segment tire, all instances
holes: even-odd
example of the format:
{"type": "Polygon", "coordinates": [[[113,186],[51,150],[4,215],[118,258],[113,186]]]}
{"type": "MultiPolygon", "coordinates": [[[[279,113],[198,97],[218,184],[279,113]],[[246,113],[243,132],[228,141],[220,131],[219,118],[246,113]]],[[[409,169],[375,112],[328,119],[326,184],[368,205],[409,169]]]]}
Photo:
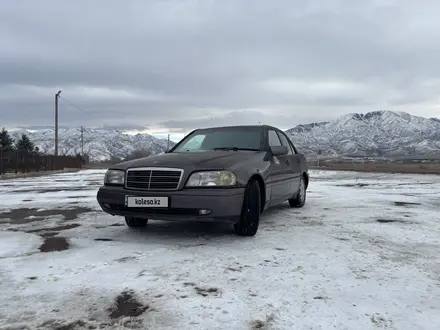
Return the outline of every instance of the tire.
{"type": "Polygon", "coordinates": [[[130,217],[126,216],[125,219],[127,226],[131,228],[141,228],[146,226],[147,225],[148,219],[137,218],[135,217],[130,217]]]}
{"type": "Polygon", "coordinates": [[[247,185],[245,191],[242,209],[239,222],[234,225],[234,231],[236,235],[241,236],[254,236],[258,231],[261,209],[261,203],[260,188],[258,182],[255,180],[251,180],[247,185]]]}
{"type": "Polygon", "coordinates": [[[301,176],[300,181],[300,185],[297,193],[296,194],[294,198],[288,200],[290,206],[293,207],[300,208],[304,206],[306,202],[306,190],[304,176],[301,176]]]}

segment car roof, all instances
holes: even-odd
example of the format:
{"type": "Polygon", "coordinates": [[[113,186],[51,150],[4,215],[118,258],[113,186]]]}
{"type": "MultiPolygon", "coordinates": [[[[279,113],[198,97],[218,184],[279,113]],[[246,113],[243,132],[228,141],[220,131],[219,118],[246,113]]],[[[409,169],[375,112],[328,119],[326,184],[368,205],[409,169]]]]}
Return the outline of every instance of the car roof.
{"type": "Polygon", "coordinates": [[[233,128],[265,128],[277,130],[281,130],[280,129],[272,126],[263,124],[258,124],[260,125],[239,125],[221,126],[216,126],[200,128],[196,129],[197,130],[207,130],[214,129],[233,128]]]}

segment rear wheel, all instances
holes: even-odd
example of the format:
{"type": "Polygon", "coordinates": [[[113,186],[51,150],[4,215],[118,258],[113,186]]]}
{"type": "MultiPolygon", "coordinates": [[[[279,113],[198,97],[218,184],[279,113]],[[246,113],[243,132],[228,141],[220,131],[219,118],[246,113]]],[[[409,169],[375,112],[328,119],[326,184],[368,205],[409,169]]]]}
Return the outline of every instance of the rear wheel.
{"type": "Polygon", "coordinates": [[[147,225],[148,219],[137,218],[135,217],[130,217],[126,216],[125,219],[127,226],[133,228],[139,228],[144,227],[147,225]]]}
{"type": "Polygon", "coordinates": [[[257,233],[259,225],[261,206],[260,186],[256,180],[251,180],[247,185],[245,191],[243,204],[239,222],[234,225],[234,229],[235,233],[239,236],[253,236],[257,233]]]}
{"type": "Polygon", "coordinates": [[[306,201],[306,188],[305,183],[304,176],[301,176],[298,192],[294,198],[288,200],[290,206],[293,207],[297,207],[299,208],[304,206],[306,201]]]}

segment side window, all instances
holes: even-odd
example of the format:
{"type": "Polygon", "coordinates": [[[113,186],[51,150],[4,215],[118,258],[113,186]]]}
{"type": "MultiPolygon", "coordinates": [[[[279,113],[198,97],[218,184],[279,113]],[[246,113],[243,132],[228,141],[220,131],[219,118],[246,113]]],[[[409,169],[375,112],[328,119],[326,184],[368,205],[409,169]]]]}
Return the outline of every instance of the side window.
{"type": "Polygon", "coordinates": [[[269,146],[281,146],[281,142],[277,134],[274,130],[269,130],[268,133],[269,146]]]}
{"type": "Polygon", "coordinates": [[[279,132],[278,133],[279,137],[283,146],[287,146],[288,148],[288,154],[290,155],[295,153],[293,149],[286,136],[283,134],[279,132]]]}

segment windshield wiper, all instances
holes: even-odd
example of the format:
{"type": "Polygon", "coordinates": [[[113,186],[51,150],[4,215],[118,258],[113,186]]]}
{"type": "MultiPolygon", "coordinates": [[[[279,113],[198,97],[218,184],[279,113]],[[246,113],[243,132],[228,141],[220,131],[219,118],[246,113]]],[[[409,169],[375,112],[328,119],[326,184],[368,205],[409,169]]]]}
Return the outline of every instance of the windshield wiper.
{"type": "Polygon", "coordinates": [[[213,148],[213,150],[229,150],[236,151],[240,150],[253,151],[260,151],[259,149],[253,148],[249,148],[233,147],[216,147],[218,148],[213,148]]]}

